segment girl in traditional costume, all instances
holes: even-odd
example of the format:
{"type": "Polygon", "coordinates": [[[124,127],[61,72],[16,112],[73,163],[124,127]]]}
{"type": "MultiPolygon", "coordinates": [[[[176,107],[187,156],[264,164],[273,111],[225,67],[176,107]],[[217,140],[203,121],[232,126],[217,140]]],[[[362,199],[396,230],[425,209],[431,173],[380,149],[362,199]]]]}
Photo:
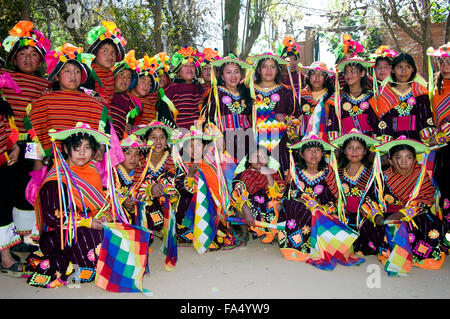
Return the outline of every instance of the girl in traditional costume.
{"type": "Polygon", "coordinates": [[[212,69],[211,67],[211,63],[220,59],[217,49],[207,48],[205,48],[202,52],[203,60],[201,63],[201,74],[200,76],[204,93],[205,93],[211,89],[212,84],[211,79],[212,81],[212,73],[215,72],[213,67],[212,69]]]}
{"type": "Polygon", "coordinates": [[[154,232],[154,235],[159,238],[164,237],[162,232],[164,221],[164,206],[163,206],[166,194],[176,211],[179,196],[175,188],[175,169],[169,144],[171,138],[175,131],[170,127],[160,122],[154,121],[133,133],[141,137],[145,141],[152,144],[152,149],[146,155],[146,161],[142,164],[144,167],[141,178],[139,178],[136,198],[145,204],[146,227],[154,232]]]}
{"type": "Polygon", "coordinates": [[[89,72],[89,63],[93,60],[94,56],[86,53],[82,53],[83,49],[67,43],[55,51],[51,51],[46,55],[47,65],[47,71],[49,75],[49,80],[54,81],[54,91],[44,95],[32,104],[29,116],[35,136],[33,136],[33,140],[37,145],[38,154],[43,158],[51,155],[51,141],[47,134],[49,129],[59,130],[74,127],[77,122],[82,121],[90,126],[104,132],[107,120],[108,110],[106,106],[102,105],[93,98],[80,91],[80,87],[87,79],[89,72]]]}
{"type": "Polygon", "coordinates": [[[110,104],[114,95],[114,75],[112,70],[115,64],[116,63],[122,61],[125,56],[125,50],[126,40],[122,37],[121,32],[114,22],[108,21],[102,21],[101,24],[91,29],[87,34],[87,42],[89,46],[86,52],[94,55],[95,59],[92,64],[91,74],[88,80],[84,85],[86,89],[95,90],[91,92],[93,96],[99,94],[101,98],[100,101],[109,107],[110,104]]]}
{"type": "Polygon", "coordinates": [[[135,118],[134,127],[141,124],[146,125],[156,119],[156,105],[158,98],[156,91],[158,86],[156,74],[156,70],[159,66],[155,57],[150,57],[146,55],[141,59],[139,61],[139,67],[138,80],[136,86],[130,90],[131,96],[138,98],[141,103],[141,113],[135,118]]]}
{"type": "Polygon", "coordinates": [[[206,146],[216,138],[217,130],[214,130],[214,135],[208,129],[204,132],[193,127],[187,134],[180,134],[174,138],[174,148],[183,145],[183,158],[179,157],[176,161],[178,168],[175,184],[180,195],[180,199],[176,215],[178,243],[183,245],[192,244],[198,253],[203,253],[210,249],[214,250],[234,248],[238,244],[230,224],[227,220],[227,187],[218,153],[217,146],[206,146]],[[205,228],[206,224],[210,226],[205,228]]]}
{"type": "MultiPolygon", "coordinates": [[[[330,76],[335,73],[328,69],[325,63],[319,62],[313,62],[310,66],[301,68],[307,72],[305,82],[306,86],[301,91],[299,125],[299,131],[297,136],[300,140],[307,133],[307,129],[310,118],[319,102],[323,102],[324,111],[327,117],[330,105],[334,105],[334,88],[330,78],[330,76]]],[[[326,133],[326,128],[323,129],[324,133],[326,133]]]]}
{"type": "Polygon", "coordinates": [[[384,80],[377,104],[377,109],[380,120],[378,124],[378,135],[388,135],[395,139],[402,135],[420,141],[429,141],[435,131],[426,81],[417,73],[417,69],[413,58],[408,53],[401,53],[393,59],[391,75],[384,80]]]}
{"type": "Polygon", "coordinates": [[[29,284],[35,286],[49,288],[67,285],[69,276],[74,273],[73,279],[82,282],[92,281],[95,277],[96,265],[103,236],[102,222],[111,221],[113,217],[105,210],[101,210],[108,204],[103,191],[100,176],[92,162],[93,157],[100,143],[107,143],[110,139],[104,133],[91,129],[88,124],[78,123],[74,128],[49,132],[51,138],[62,141],[62,155],[53,141],[55,162],[40,188],[35,202],[36,212],[36,217],[40,234],[39,243],[40,251],[33,253],[26,259],[24,271],[27,275],[29,284]]]}
{"type": "Polygon", "coordinates": [[[408,233],[407,241],[410,247],[408,251],[412,256],[412,266],[428,269],[440,269],[445,259],[442,245],[445,234],[444,222],[431,212],[431,207],[435,204],[434,196],[435,190],[428,175],[425,171],[429,148],[420,142],[402,136],[396,139],[377,146],[380,152],[388,153],[391,167],[384,172],[386,186],[384,195],[387,206],[386,214],[377,214],[370,216],[371,221],[381,226],[384,220],[388,222],[399,221],[405,225],[408,233]],[[425,159],[421,166],[417,164],[416,155],[425,152],[425,159]]]}
{"type": "Polygon", "coordinates": [[[278,236],[278,241],[281,252],[286,260],[305,261],[309,258],[310,247],[311,223],[311,210],[313,207],[308,206],[308,201],[313,200],[320,205],[328,206],[331,210],[335,210],[335,199],[334,194],[330,191],[330,187],[336,188],[336,183],[334,175],[334,171],[325,161],[325,151],[334,151],[336,148],[332,145],[324,141],[314,134],[308,134],[301,141],[288,147],[295,151],[299,150],[297,164],[293,173],[295,178],[291,175],[286,176],[287,183],[283,202],[284,212],[280,217],[279,222],[286,222],[285,230],[279,231],[278,236]]]}
{"type": "Polygon", "coordinates": [[[382,249],[387,250],[387,244],[384,240],[384,229],[380,226],[375,226],[367,220],[364,213],[364,209],[370,207],[375,212],[383,212],[381,182],[381,164],[378,156],[375,157],[376,160],[372,164],[370,160],[370,147],[380,144],[380,142],[358,131],[354,130],[349,133],[341,136],[330,142],[335,146],[340,148],[338,157],[339,165],[338,173],[339,181],[337,188],[331,189],[337,199],[340,195],[343,200],[338,205],[344,205],[344,216],[339,217],[342,221],[353,229],[359,232],[359,237],[353,244],[355,252],[360,252],[365,255],[378,255],[382,249]]]}
{"type": "Polygon", "coordinates": [[[355,58],[352,58],[341,61],[335,68],[343,73],[345,84],[338,103],[331,107],[328,114],[328,125],[327,129],[330,134],[335,134],[339,135],[349,133],[352,129],[356,129],[369,136],[373,135],[378,123],[378,118],[372,106],[375,102],[373,96],[373,92],[368,89],[368,83],[367,69],[373,65],[373,63],[355,58]]]}
{"type": "Polygon", "coordinates": [[[129,221],[140,226],[140,224],[137,220],[136,208],[138,208],[136,204],[137,188],[136,189],[137,182],[135,182],[135,169],[139,164],[145,150],[149,150],[150,145],[143,143],[136,135],[132,134],[121,141],[120,145],[121,145],[125,159],[124,161],[117,165],[114,170],[115,174],[115,186],[120,198],[122,205],[127,213],[129,221]]]}
{"type": "Polygon", "coordinates": [[[200,76],[201,68],[201,63],[204,58],[194,47],[185,47],[178,50],[171,58],[171,63],[172,67],[170,71],[170,76],[172,81],[164,90],[165,96],[170,100],[169,105],[171,121],[175,121],[178,127],[189,130],[199,118],[200,114],[199,106],[203,97],[203,87],[196,79],[200,76]]]}
{"type": "MultiPolygon", "coordinates": [[[[0,75],[9,74],[14,82],[19,86],[18,90],[7,87],[2,88],[3,96],[12,108],[13,114],[10,119],[14,121],[13,126],[18,127],[17,144],[20,148],[20,154],[18,160],[6,171],[5,180],[10,180],[9,187],[15,189],[10,199],[13,203],[13,214],[18,232],[22,235],[30,236],[35,223],[35,215],[33,206],[26,198],[25,191],[30,179],[30,174],[33,170],[37,171],[40,167],[35,165],[33,158],[25,158],[27,143],[32,142],[33,135],[31,134],[28,116],[29,104],[37,100],[49,87],[49,81],[41,76],[40,69],[45,63],[45,55],[50,49],[50,41],[29,21],[20,21],[10,30],[9,35],[3,42],[3,47],[8,54],[6,59],[7,63],[12,64],[13,70],[0,69],[0,75]]],[[[34,246],[28,246],[23,243],[15,248],[21,246],[22,250],[30,250],[34,246]]]]}
{"type": "Polygon", "coordinates": [[[112,125],[119,139],[123,138],[125,132],[129,134],[133,125],[135,117],[140,114],[142,106],[140,100],[132,96],[129,92],[131,89],[135,87],[138,81],[139,63],[135,58],[134,54],[134,50],[129,51],[121,62],[116,63],[113,69],[113,73],[115,78],[114,95],[111,102],[110,111],[110,115],[112,119],[112,125]]]}
{"type": "Polygon", "coordinates": [[[305,79],[304,74],[300,70],[299,66],[300,60],[300,47],[299,45],[292,36],[286,36],[283,40],[279,45],[276,52],[278,56],[289,61],[289,64],[285,65],[282,65],[282,77],[281,82],[286,85],[291,86],[293,90],[296,94],[297,98],[305,79]]]}
{"type": "Polygon", "coordinates": [[[256,227],[255,221],[277,225],[282,207],[280,203],[284,192],[285,185],[279,172],[278,173],[279,165],[273,157],[270,157],[267,151],[263,146],[260,146],[250,151],[248,156],[244,157],[236,169],[232,187],[231,200],[230,204],[237,217],[244,218],[247,225],[242,226],[238,237],[240,241],[247,242],[249,238],[248,225],[254,235],[261,238],[262,243],[271,243],[274,239],[277,232],[275,229],[256,227]]]}
{"type": "Polygon", "coordinates": [[[249,118],[251,112],[253,99],[251,97],[250,91],[242,82],[243,77],[245,76],[244,72],[250,68],[249,64],[232,55],[212,62],[210,66],[218,68],[218,79],[213,75],[213,85],[209,93],[203,101],[203,107],[202,116],[206,122],[214,123],[222,132],[225,149],[238,160],[242,159],[248,150],[248,139],[255,139],[251,136],[246,136],[252,133],[249,129],[251,126],[249,118]]]}
{"type": "Polygon", "coordinates": [[[286,118],[298,116],[298,102],[293,92],[292,88],[281,83],[281,71],[280,64],[287,64],[285,60],[271,53],[267,53],[248,58],[254,66],[255,74],[255,81],[254,88],[255,98],[252,115],[253,127],[257,143],[263,145],[269,150],[276,160],[280,162],[281,172],[284,176],[289,167],[289,158],[286,146],[288,139],[287,133],[285,134],[287,126],[285,122],[286,118]]]}
{"type": "MultiPolygon", "coordinates": [[[[3,98],[0,105],[0,174],[4,179],[0,186],[0,206],[2,211],[0,215],[0,273],[8,274],[17,277],[21,275],[23,265],[19,257],[11,252],[11,248],[22,242],[21,236],[17,233],[12,213],[14,204],[11,199],[14,195],[14,190],[6,179],[9,167],[17,162],[19,157],[20,149],[17,144],[18,136],[17,128],[14,123],[12,108],[7,101],[3,98]]],[[[5,73],[0,76],[0,87],[2,91],[6,87],[13,90],[21,90],[18,86],[12,79],[9,73],[5,73]]]]}
{"type": "MultiPolygon", "coordinates": [[[[429,58],[430,67],[432,65],[431,56],[438,60],[439,70],[434,87],[436,88],[430,90],[433,96],[432,101],[434,121],[437,131],[434,139],[434,143],[441,144],[448,143],[450,139],[450,49],[450,44],[445,44],[435,50],[431,49],[427,51],[429,58]]],[[[434,165],[434,174],[440,194],[440,200],[439,204],[442,210],[447,227],[450,222],[450,186],[447,179],[450,173],[450,146],[445,146],[437,151],[434,165]]],[[[429,83],[434,84],[431,78],[429,83]]]]}
{"type": "Polygon", "coordinates": [[[392,60],[398,53],[386,46],[380,46],[374,53],[371,57],[374,62],[373,75],[373,90],[376,99],[380,93],[381,87],[381,83],[391,74],[392,68],[392,60]]]}

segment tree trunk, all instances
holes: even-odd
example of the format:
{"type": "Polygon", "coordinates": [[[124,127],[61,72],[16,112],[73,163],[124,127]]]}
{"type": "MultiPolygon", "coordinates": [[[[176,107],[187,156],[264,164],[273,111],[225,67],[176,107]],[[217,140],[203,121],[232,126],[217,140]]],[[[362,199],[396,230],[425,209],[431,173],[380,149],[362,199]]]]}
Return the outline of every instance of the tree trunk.
{"type": "Polygon", "coordinates": [[[20,20],[32,21],[31,14],[31,10],[30,5],[31,7],[31,1],[29,0],[22,0],[22,10],[20,20]]]}
{"type": "MultiPolygon", "coordinates": [[[[163,51],[162,32],[162,2],[160,1],[156,1],[153,7],[154,19],[154,34],[155,48],[157,52],[161,52],[163,51]]],[[[150,5],[152,1],[149,1],[150,5]]]]}
{"type": "Polygon", "coordinates": [[[241,5],[240,4],[240,0],[225,0],[225,11],[224,24],[223,29],[224,27],[223,48],[223,55],[226,56],[231,52],[236,55],[237,44],[238,42],[238,32],[240,12],[241,5]]]}

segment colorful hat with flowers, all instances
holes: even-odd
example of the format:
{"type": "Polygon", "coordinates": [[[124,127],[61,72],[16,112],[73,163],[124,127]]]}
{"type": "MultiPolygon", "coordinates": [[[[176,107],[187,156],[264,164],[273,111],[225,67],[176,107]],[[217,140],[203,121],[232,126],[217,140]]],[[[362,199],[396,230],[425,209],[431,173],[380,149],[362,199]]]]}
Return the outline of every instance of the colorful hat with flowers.
{"type": "Polygon", "coordinates": [[[347,34],[346,34],[342,36],[342,40],[339,44],[334,51],[334,53],[338,61],[342,60],[343,59],[345,54],[351,54],[351,58],[357,56],[359,52],[360,53],[364,51],[364,48],[362,44],[352,39],[351,35],[347,34]]]}
{"type": "Polygon", "coordinates": [[[69,43],[65,43],[64,45],[59,47],[55,50],[50,51],[45,55],[45,59],[47,66],[47,72],[49,81],[53,81],[54,78],[68,61],[70,60],[74,61],[80,65],[82,71],[82,75],[81,84],[85,83],[90,73],[90,66],[95,57],[93,54],[83,53],[83,48],[75,46],[69,43]]]}
{"type": "Polygon", "coordinates": [[[116,62],[120,62],[125,56],[125,51],[124,47],[126,46],[127,42],[122,36],[120,30],[114,22],[108,21],[101,21],[101,25],[95,27],[90,30],[87,35],[87,42],[89,46],[87,50],[88,53],[93,53],[98,47],[100,43],[108,39],[112,41],[116,47],[118,52],[116,62]]]}
{"type": "Polygon", "coordinates": [[[157,66],[156,70],[158,76],[163,74],[164,73],[169,73],[170,69],[170,58],[167,54],[166,52],[159,52],[161,53],[157,53],[154,57],[155,58],[157,63],[158,63],[158,68],[157,66]]]}
{"type": "Polygon", "coordinates": [[[140,71],[139,61],[135,58],[135,50],[130,50],[125,56],[123,60],[119,62],[116,63],[113,68],[113,73],[115,77],[119,72],[120,72],[125,69],[126,70],[130,70],[132,75],[132,79],[130,84],[130,88],[133,88],[137,83],[138,79],[138,75],[140,71]]]}
{"type": "Polygon", "coordinates": [[[121,140],[120,145],[123,148],[134,148],[143,149],[150,148],[152,144],[152,141],[148,141],[147,144],[142,141],[138,136],[134,134],[130,134],[125,138],[121,140]]]}
{"type": "Polygon", "coordinates": [[[153,121],[146,125],[139,125],[138,127],[132,134],[139,136],[144,136],[147,132],[149,130],[158,128],[164,130],[167,134],[167,136],[169,140],[178,133],[177,132],[174,128],[173,128],[159,121],[153,120],[153,121]]]}
{"type": "Polygon", "coordinates": [[[71,136],[75,134],[86,134],[94,137],[96,141],[100,144],[108,144],[110,140],[110,135],[97,130],[91,128],[89,124],[81,122],[77,122],[74,128],[65,129],[57,131],[53,129],[49,129],[48,133],[50,137],[56,140],[64,140],[71,136]]]}
{"type": "Polygon", "coordinates": [[[293,37],[289,35],[288,37],[287,35],[279,45],[276,52],[279,56],[285,59],[291,55],[295,55],[298,58],[300,55],[300,47],[296,42],[293,37]]]}
{"type": "Polygon", "coordinates": [[[272,59],[278,63],[279,64],[288,64],[288,61],[277,55],[270,52],[265,52],[267,53],[259,54],[261,55],[252,56],[248,58],[248,63],[254,67],[252,68],[256,68],[259,62],[259,61],[267,59],[272,59]]]}
{"type": "Polygon", "coordinates": [[[446,43],[448,44],[444,44],[437,49],[431,48],[433,47],[428,48],[427,53],[428,56],[441,57],[441,58],[450,57],[450,43],[446,43]]]}
{"type": "Polygon", "coordinates": [[[374,66],[374,62],[370,61],[367,61],[363,59],[355,57],[353,57],[351,58],[342,60],[341,62],[336,65],[336,70],[343,71],[344,71],[346,66],[349,65],[354,65],[359,64],[363,66],[364,68],[368,69],[374,66]]]}
{"type": "Polygon", "coordinates": [[[201,53],[204,59],[203,60],[201,63],[201,65],[202,67],[219,59],[220,59],[220,57],[218,49],[206,48],[205,48],[202,53],[201,53]]]}
{"type": "Polygon", "coordinates": [[[177,51],[171,58],[171,63],[172,67],[169,74],[171,78],[175,78],[178,72],[184,64],[193,62],[196,69],[196,77],[199,77],[201,72],[201,64],[205,59],[204,55],[200,52],[194,47],[185,46],[177,51]]]}
{"type": "Polygon", "coordinates": [[[389,58],[391,59],[398,55],[398,54],[399,53],[394,50],[389,48],[388,46],[382,45],[370,56],[371,60],[375,60],[380,57],[389,58]]]}
{"type": "Polygon", "coordinates": [[[234,54],[230,53],[228,56],[218,59],[212,62],[211,63],[212,66],[216,67],[220,67],[225,64],[229,63],[233,63],[237,64],[243,69],[250,69],[251,67],[252,66],[248,63],[236,57],[234,54]]]}
{"type": "Polygon", "coordinates": [[[315,71],[315,70],[324,72],[330,74],[330,75],[335,73],[333,70],[329,69],[326,63],[318,61],[314,61],[310,66],[305,66],[301,69],[308,72],[312,70],[315,71]]]}
{"type": "Polygon", "coordinates": [[[312,147],[322,147],[324,151],[332,151],[336,149],[336,146],[333,145],[325,141],[316,134],[312,132],[308,132],[302,139],[302,140],[296,143],[292,144],[288,144],[287,147],[291,149],[300,149],[305,146],[312,147]]]}
{"type": "Polygon", "coordinates": [[[45,37],[42,32],[36,29],[31,21],[19,21],[9,32],[9,36],[4,40],[2,44],[6,52],[8,52],[7,61],[11,61],[14,57],[17,52],[21,47],[30,46],[36,48],[44,60],[46,54],[48,50],[50,50],[51,45],[49,40],[45,37]]]}

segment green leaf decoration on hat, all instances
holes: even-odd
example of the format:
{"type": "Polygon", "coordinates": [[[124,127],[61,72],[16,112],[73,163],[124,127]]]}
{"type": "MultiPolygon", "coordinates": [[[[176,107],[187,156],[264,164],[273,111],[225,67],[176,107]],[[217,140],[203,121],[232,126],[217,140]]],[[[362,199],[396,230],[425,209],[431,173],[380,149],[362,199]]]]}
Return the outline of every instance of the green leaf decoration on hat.
{"type": "Polygon", "coordinates": [[[94,59],[95,59],[95,55],[88,53],[79,53],[76,58],[77,60],[78,61],[84,64],[88,67],[91,68],[91,64],[94,59]]]}
{"type": "Polygon", "coordinates": [[[9,36],[3,41],[2,45],[4,48],[6,52],[10,52],[15,42],[18,38],[19,37],[14,36],[9,36]]]}
{"type": "Polygon", "coordinates": [[[107,30],[104,26],[100,25],[93,28],[88,32],[87,37],[87,43],[90,45],[97,40],[100,36],[100,35],[104,34],[107,30]]]}

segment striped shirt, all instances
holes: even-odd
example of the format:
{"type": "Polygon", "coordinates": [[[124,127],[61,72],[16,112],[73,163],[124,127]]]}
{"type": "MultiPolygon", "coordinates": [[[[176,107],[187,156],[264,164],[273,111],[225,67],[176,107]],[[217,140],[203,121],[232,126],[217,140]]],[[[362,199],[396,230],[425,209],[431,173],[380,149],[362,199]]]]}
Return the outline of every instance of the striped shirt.
{"type": "Polygon", "coordinates": [[[165,94],[174,104],[179,113],[178,114],[176,121],[177,126],[183,128],[190,129],[191,126],[195,125],[195,121],[199,119],[200,114],[199,109],[199,104],[201,103],[203,95],[203,89],[200,84],[188,83],[172,83],[168,85],[165,89],[165,94]]]}
{"type": "Polygon", "coordinates": [[[119,140],[121,140],[125,131],[127,120],[126,121],[127,114],[137,106],[129,94],[130,93],[115,93],[111,102],[110,109],[110,115],[112,118],[113,122],[112,124],[116,133],[117,133],[119,140]]]}
{"type": "Polygon", "coordinates": [[[93,70],[101,81],[101,87],[99,82],[95,80],[95,91],[98,92],[109,106],[111,102],[115,93],[114,91],[115,81],[113,72],[110,70],[105,70],[98,65],[94,63],[91,64],[93,70]]]}
{"type": "MultiPolygon", "coordinates": [[[[26,115],[26,109],[28,105],[36,100],[42,95],[43,91],[49,87],[49,82],[45,79],[30,75],[18,72],[10,71],[4,69],[0,69],[0,75],[9,72],[14,80],[21,89],[21,93],[17,94],[14,90],[7,88],[3,88],[1,89],[6,99],[13,109],[15,122],[20,134],[23,135],[27,133],[24,123],[24,119],[26,115]]],[[[19,136],[19,140],[26,140],[25,136],[19,136]]]]}
{"type": "Polygon", "coordinates": [[[103,106],[94,99],[82,92],[74,92],[56,91],[44,95],[32,104],[32,108],[29,115],[31,123],[36,134],[43,149],[48,153],[52,147],[48,131],[50,129],[61,130],[75,127],[77,122],[82,122],[88,124],[94,129],[99,129],[99,124],[102,119],[103,106]]]}
{"type": "Polygon", "coordinates": [[[147,95],[145,97],[139,98],[142,104],[142,111],[140,115],[136,117],[134,124],[135,126],[141,124],[147,125],[148,124],[154,120],[155,120],[156,116],[156,104],[158,100],[158,94],[159,93],[155,92],[147,95]]]}

